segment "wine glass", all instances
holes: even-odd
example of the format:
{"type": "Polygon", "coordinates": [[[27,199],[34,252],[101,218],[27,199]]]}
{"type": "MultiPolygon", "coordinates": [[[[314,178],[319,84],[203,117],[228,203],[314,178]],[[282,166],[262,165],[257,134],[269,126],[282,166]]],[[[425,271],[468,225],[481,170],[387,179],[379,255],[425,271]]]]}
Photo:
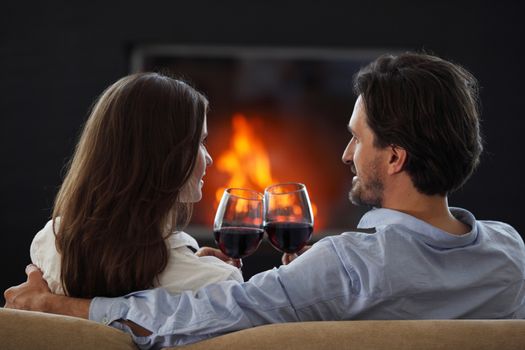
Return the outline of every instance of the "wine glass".
{"type": "Polygon", "coordinates": [[[217,210],[214,222],[214,234],[215,240],[220,250],[226,255],[234,259],[239,259],[248,256],[255,252],[259,245],[264,234],[263,225],[263,195],[258,192],[246,189],[236,188],[228,188],[224,192],[217,210]]]}
{"type": "Polygon", "coordinates": [[[281,183],[270,186],[265,189],[264,214],[264,228],[273,247],[282,252],[289,253],[296,253],[302,249],[307,243],[311,237],[314,221],[309,197],[305,185],[300,183],[281,183]]]}

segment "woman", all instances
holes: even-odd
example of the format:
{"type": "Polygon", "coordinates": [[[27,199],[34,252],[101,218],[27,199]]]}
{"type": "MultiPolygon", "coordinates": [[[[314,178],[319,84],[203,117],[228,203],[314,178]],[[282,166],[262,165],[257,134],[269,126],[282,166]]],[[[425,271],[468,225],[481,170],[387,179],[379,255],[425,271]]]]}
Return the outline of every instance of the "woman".
{"type": "Polygon", "coordinates": [[[42,271],[52,291],[77,297],[118,296],[134,291],[161,286],[172,292],[198,288],[209,283],[230,279],[242,281],[242,276],[238,269],[212,256],[197,257],[191,249],[198,249],[197,241],[181,230],[189,223],[193,203],[201,200],[204,171],[213,162],[204,144],[207,135],[206,114],[208,102],[204,96],[185,83],[156,73],[142,73],[126,77],[111,85],[100,97],[87,121],[64,181],[56,198],[52,219],[35,237],[31,247],[31,259],[42,271]]]}

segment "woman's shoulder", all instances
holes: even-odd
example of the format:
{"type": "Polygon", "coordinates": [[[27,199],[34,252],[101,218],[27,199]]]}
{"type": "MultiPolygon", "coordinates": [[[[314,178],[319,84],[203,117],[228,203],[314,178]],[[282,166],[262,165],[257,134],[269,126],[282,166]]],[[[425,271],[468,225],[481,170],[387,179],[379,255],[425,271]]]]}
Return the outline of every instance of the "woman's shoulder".
{"type": "Polygon", "coordinates": [[[190,247],[196,250],[200,249],[199,248],[198,242],[192,236],[187,233],[183,231],[177,231],[170,235],[167,239],[168,246],[170,249],[174,249],[182,247],[190,247]]]}
{"type": "Polygon", "coordinates": [[[58,219],[53,224],[53,220],[49,220],[46,224],[35,236],[31,244],[30,251],[30,255],[32,263],[38,266],[42,270],[44,279],[46,280],[51,290],[55,293],[63,294],[63,290],[60,284],[60,269],[61,265],[60,256],[56,248],[55,239],[55,232],[58,228],[58,219]],[[53,230],[53,225],[55,225],[55,230],[53,230]]]}
{"type": "Polygon", "coordinates": [[[181,231],[172,235],[168,240],[168,244],[170,251],[170,262],[175,265],[180,266],[186,263],[191,265],[190,269],[200,269],[204,267],[208,269],[216,269],[223,270],[229,273],[233,271],[239,271],[236,267],[226,263],[218,258],[213,256],[198,256],[194,254],[199,248],[198,242],[190,235],[181,231]]]}
{"type": "Polygon", "coordinates": [[[37,233],[33,239],[30,249],[31,257],[33,260],[33,255],[39,255],[45,253],[53,253],[56,251],[55,240],[55,235],[54,233],[58,227],[58,221],[55,221],[55,225],[53,220],[49,220],[43,228],[39,231],[37,233]],[[55,231],[53,228],[53,223],[55,227],[55,231]]]}
{"type": "Polygon", "coordinates": [[[215,257],[210,256],[200,257],[196,256],[192,250],[188,246],[198,250],[198,245],[193,238],[185,233],[181,232],[172,236],[182,234],[176,239],[169,239],[170,249],[170,257],[166,268],[159,277],[159,286],[166,288],[171,293],[175,293],[187,290],[195,290],[209,284],[226,280],[234,280],[239,282],[243,282],[242,274],[239,269],[222,261],[215,257]],[[195,241],[196,244],[181,245],[185,241],[189,242],[195,241]]]}

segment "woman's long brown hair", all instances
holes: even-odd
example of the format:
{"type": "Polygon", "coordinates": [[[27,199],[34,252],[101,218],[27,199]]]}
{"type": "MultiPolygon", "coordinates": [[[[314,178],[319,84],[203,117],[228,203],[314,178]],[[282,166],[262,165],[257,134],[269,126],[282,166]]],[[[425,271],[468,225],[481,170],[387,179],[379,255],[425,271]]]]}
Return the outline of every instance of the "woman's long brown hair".
{"type": "Polygon", "coordinates": [[[156,73],[140,73],[123,78],[112,85],[100,96],[87,121],[55,203],[52,220],[60,219],[55,241],[61,256],[61,281],[66,294],[74,297],[118,296],[155,286],[157,277],[166,267],[169,255],[165,240],[169,233],[186,225],[191,215],[191,204],[178,202],[179,192],[190,176],[195,164],[207,105],[206,98],[185,83],[156,73]]]}

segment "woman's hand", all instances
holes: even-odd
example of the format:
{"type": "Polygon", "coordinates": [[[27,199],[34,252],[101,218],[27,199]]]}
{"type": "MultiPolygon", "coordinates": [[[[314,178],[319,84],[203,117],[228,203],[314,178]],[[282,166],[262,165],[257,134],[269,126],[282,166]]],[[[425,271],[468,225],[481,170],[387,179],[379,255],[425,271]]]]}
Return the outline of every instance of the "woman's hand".
{"type": "Polygon", "coordinates": [[[306,251],[312,247],[309,245],[308,245],[303,248],[297,253],[291,253],[293,254],[288,253],[284,253],[281,259],[283,265],[286,265],[290,263],[300,255],[304,253],[306,251]]]}
{"type": "Polygon", "coordinates": [[[195,254],[195,255],[200,257],[205,256],[213,256],[218,258],[223,261],[240,269],[242,268],[242,260],[240,259],[235,259],[231,258],[226,255],[221,251],[218,249],[210,247],[201,247],[195,254]]]}

